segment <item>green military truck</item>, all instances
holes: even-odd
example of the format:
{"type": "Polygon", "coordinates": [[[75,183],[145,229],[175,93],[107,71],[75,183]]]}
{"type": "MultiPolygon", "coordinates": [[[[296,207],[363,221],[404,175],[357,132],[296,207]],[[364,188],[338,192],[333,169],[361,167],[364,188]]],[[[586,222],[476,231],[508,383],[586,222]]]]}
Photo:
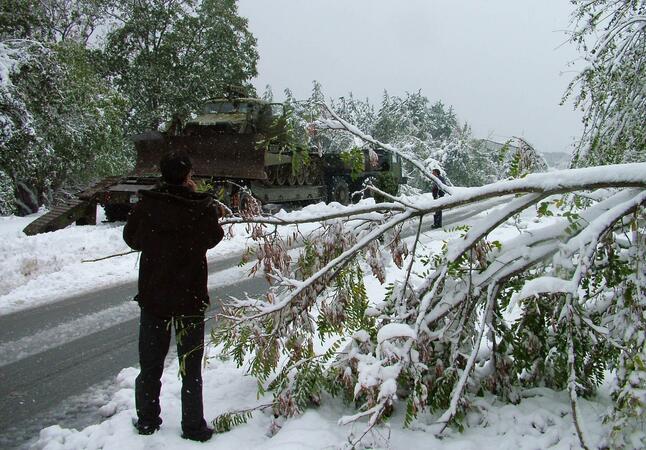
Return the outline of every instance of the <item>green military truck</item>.
{"type": "Polygon", "coordinates": [[[133,172],[125,176],[105,178],[29,224],[23,231],[29,235],[61,229],[75,222],[79,224],[96,224],[96,204],[102,205],[108,221],[125,220],[131,208],[139,200],[138,191],[154,188],[159,181],[158,163],[162,155],[171,150],[185,150],[193,162],[193,179],[224,203],[236,210],[244,207],[251,197],[263,204],[302,204],[323,201],[349,204],[351,193],[359,189],[367,178],[373,177],[387,191],[394,194],[403,181],[400,158],[378,149],[373,151],[371,159],[365,149],[363,169],[349,166],[338,153],[328,153],[314,145],[308,148],[291,148],[280,137],[286,123],[284,105],[253,98],[238,97],[215,99],[206,102],[200,114],[184,123],[175,118],[164,132],[152,131],[132,137],[137,155],[133,172]]]}

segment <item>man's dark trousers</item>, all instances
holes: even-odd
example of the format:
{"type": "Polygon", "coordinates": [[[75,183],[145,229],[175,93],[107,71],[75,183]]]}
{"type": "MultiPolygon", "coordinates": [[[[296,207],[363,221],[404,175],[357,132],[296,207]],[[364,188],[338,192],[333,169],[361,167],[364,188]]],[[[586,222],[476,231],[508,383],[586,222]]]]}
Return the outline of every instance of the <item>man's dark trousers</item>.
{"type": "Polygon", "coordinates": [[[157,428],[161,424],[159,399],[164,362],[169,348],[172,324],[175,329],[182,384],[181,398],[182,404],[182,427],[184,431],[196,430],[205,425],[203,417],[201,365],[204,351],[204,316],[183,316],[172,318],[161,318],[142,309],[140,318],[139,355],[141,370],[135,382],[135,396],[137,413],[141,424],[157,428]]]}
{"type": "Polygon", "coordinates": [[[438,228],[442,227],[442,210],[437,210],[434,214],[434,225],[432,225],[436,228],[438,228]]]}

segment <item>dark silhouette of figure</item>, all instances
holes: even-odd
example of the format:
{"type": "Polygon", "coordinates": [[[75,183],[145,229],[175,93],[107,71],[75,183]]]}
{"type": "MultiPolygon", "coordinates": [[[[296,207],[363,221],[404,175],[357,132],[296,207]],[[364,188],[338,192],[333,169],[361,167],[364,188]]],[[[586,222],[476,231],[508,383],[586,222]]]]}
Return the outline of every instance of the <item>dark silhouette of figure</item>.
{"type": "Polygon", "coordinates": [[[135,426],[140,434],[149,435],[158,430],[162,422],[159,399],[164,361],[169,348],[172,327],[175,332],[182,379],[182,437],[202,442],[210,439],[213,433],[203,417],[202,378],[201,371],[204,341],[204,313],[209,304],[206,251],[220,242],[224,233],[218,222],[218,208],[209,194],[195,192],[195,184],[192,180],[192,163],[186,154],[171,152],[163,157],[160,163],[163,183],[155,189],[139,192],[141,199],[135,206],[129,216],[123,232],[124,241],[132,248],[141,251],[137,300],[141,308],[139,331],[139,357],[141,370],[135,385],[135,396],[138,419],[135,426]]]}
{"type": "MultiPolygon", "coordinates": [[[[442,227],[442,210],[440,209],[434,213],[434,223],[432,228],[436,229],[442,227]]],[[[436,199],[444,196],[445,193],[440,187],[437,183],[433,182],[432,191],[433,198],[436,199]]],[[[445,178],[441,176],[439,169],[433,169],[432,174],[438,178],[443,184],[446,184],[445,178]]]]}

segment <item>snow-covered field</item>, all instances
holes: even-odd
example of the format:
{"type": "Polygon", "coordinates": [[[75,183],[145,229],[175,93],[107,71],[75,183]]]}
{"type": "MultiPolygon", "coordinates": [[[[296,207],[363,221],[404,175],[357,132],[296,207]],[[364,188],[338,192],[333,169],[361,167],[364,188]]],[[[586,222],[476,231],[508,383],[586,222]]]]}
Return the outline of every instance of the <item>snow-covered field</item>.
{"type": "MultiPolygon", "coordinates": [[[[362,424],[339,426],[337,419],[353,412],[338,399],[324,398],[321,406],[296,417],[275,422],[271,413],[256,413],[250,421],[201,445],[180,439],[180,384],[175,360],[164,373],[161,402],[164,424],[159,432],[147,437],[137,435],[131,423],[134,416],[134,380],[137,368],[125,368],[114,381],[120,389],[100,411],[105,420],[82,430],[69,429],[53,426],[42,430],[35,449],[181,449],[193,447],[227,449],[333,449],[346,447],[349,435],[363,432],[362,424]]],[[[52,233],[30,237],[24,236],[20,230],[33,218],[0,217],[0,315],[37,306],[78,293],[136,280],[137,255],[133,254],[96,262],[81,262],[129,250],[121,238],[122,224],[102,224],[95,227],[72,227],[52,233]]],[[[404,407],[399,405],[389,422],[368,434],[363,441],[367,448],[413,449],[419,448],[496,450],[507,449],[568,449],[580,448],[572,422],[567,393],[538,389],[525,392],[523,400],[517,405],[502,404],[491,398],[482,398],[477,411],[467,417],[468,426],[464,432],[451,431],[440,441],[425,430],[433,419],[422,415],[408,430],[402,427],[404,407]]],[[[258,404],[255,379],[247,375],[232,362],[217,358],[217,349],[211,348],[204,372],[205,413],[208,420],[222,413],[258,404]]],[[[604,386],[595,402],[581,400],[581,411],[589,442],[600,442],[605,429],[600,420],[609,403],[604,386]]],[[[235,236],[224,241],[209,253],[209,260],[240,254],[247,243],[244,226],[236,226],[235,236]]],[[[426,249],[438,248],[447,236],[444,231],[425,232],[423,240],[426,249]]],[[[376,303],[383,298],[383,287],[371,276],[367,277],[369,297],[376,303]]],[[[245,276],[243,267],[217,273],[219,283],[245,276]]],[[[101,320],[121,320],[121,316],[137,313],[129,310],[111,312],[101,320]]],[[[511,224],[502,229],[496,239],[504,240],[518,232],[511,224]]],[[[402,275],[399,269],[390,264],[387,272],[388,282],[402,275]]],[[[520,226],[531,227],[537,225],[529,220],[520,226]]]]}

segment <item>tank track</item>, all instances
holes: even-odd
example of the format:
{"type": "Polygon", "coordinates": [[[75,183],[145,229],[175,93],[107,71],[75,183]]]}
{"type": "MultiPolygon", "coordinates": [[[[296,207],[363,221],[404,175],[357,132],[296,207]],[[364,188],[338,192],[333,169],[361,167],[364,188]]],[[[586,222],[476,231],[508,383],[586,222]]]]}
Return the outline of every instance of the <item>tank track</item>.
{"type": "Polygon", "coordinates": [[[265,180],[264,185],[269,187],[288,186],[314,186],[323,183],[323,173],[321,165],[318,161],[311,161],[308,165],[303,167],[298,170],[294,171],[291,163],[287,164],[274,165],[265,167],[265,171],[267,174],[267,180],[265,180]]]}
{"type": "Polygon", "coordinates": [[[23,231],[26,235],[31,236],[36,234],[49,232],[61,229],[92,214],[91,209],[96,210],[96,204],[90,201],[75,198],[70,199],[55,207],[51,210],[26,226],[23,231]]]}

